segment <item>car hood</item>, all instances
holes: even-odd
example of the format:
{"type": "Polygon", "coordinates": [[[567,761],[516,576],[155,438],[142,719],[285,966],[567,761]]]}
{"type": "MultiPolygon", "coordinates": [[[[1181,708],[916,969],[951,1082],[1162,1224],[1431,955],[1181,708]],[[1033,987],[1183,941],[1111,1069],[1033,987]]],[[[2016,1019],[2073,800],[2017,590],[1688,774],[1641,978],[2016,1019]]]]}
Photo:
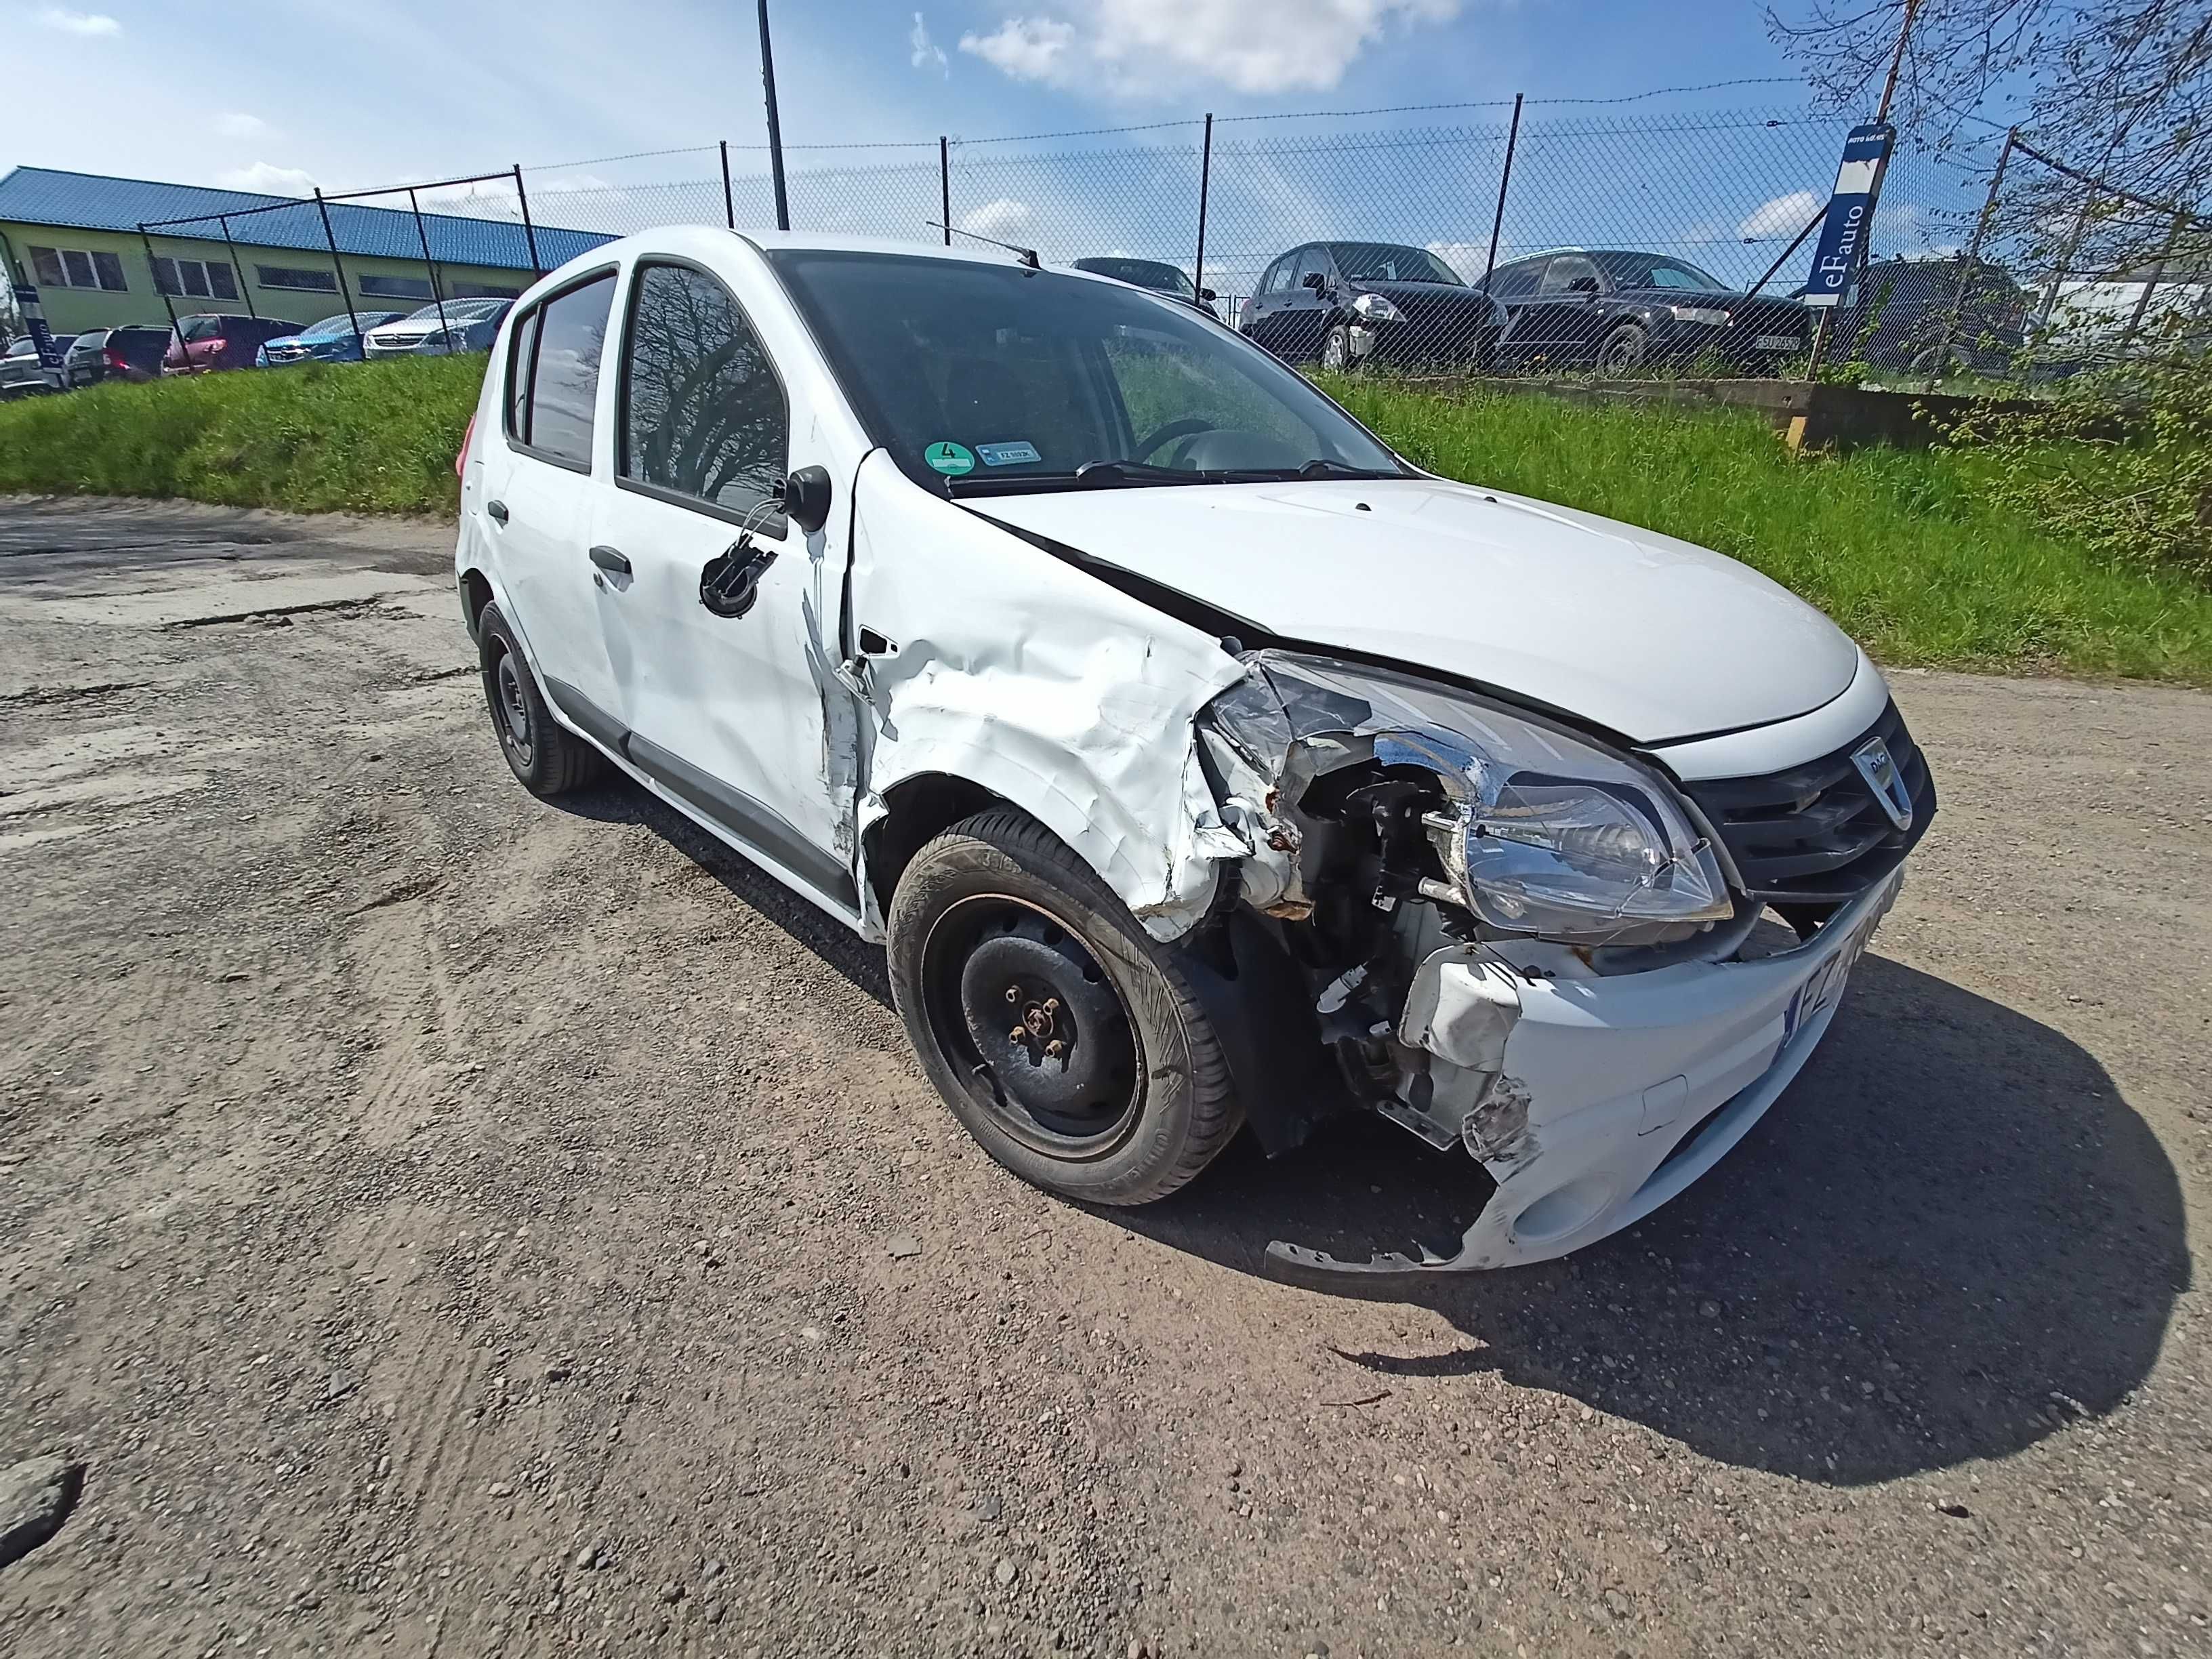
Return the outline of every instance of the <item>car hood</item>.
{"type": "Polygon", "coordinates": [[[984,517],[1178,592],[1279,638],[1441,671],[1583,719],[1638,743],[1653,744],[1799,716],[1839,696],[1856,672],[1857,647],[1820,613],[1765,577],[1727,557],[1663,535],[1498,491],[1434,479],[1109,489],[982,499],[963,503],[984,517]]]}

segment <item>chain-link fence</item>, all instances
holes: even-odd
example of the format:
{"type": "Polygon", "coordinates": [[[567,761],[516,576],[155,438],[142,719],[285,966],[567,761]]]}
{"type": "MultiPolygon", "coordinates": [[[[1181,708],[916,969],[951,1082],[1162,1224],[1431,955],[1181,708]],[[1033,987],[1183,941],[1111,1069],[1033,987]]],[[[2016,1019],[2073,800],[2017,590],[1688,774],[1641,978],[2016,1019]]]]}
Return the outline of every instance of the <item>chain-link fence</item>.
{"type": "MultiPolygon", "coordinates": [[[[788,216],[798,229],[942,243],[982,237],[1176,293],[1294,361],[1531,374],[1716,374],[1790,376],[1806,373],[1816,316],[1800,301],[1847,122],[1798,109],[1714,109],[1654,113],[1648,103],[1513,100],[1413,110],[1193,120],[1018,137],[786,148],[788,216]]],[[[477,347],[499,307],[533,276],[608,238],[670,223],[769,225],[776,216],[769,155],[763,147],[712,143],[297,201],[243,201],[235,210],[142,227],[146,254],[173,319],[202,311],[255,313],[255,293],[327,294],[343,356],[477,347]]],[[[1869,377],[2050,377],[2130,349],[2205,312],[2212,276],[2201,220],[2079,181],[2006,135],[1928,148],[1900,135],[1854,283],[1833,316],[1829,362],[1869,377]]]]}

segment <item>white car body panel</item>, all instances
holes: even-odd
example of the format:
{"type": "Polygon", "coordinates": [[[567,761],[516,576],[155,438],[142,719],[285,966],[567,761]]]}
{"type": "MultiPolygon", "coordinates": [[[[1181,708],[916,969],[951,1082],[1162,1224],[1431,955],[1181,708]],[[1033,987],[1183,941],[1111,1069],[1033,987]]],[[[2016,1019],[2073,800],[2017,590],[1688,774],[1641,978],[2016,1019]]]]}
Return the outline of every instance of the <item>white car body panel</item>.
{"type": "MultiPolygon", "coordinates": [[[[1684,781],[1761,776],[1837,753],[1883,715],[1889,693],[1875,665],[1821,615],[1753,571],[1681,541],[1495,491],[1430,478],[1099,489],[952,499],[918,483],[871,441],[809,331],[758,251],[780,240],[685,228],[602,246],[532,287],[501,324],[464,471],[457,568],[489,584],[542,688],[561,679],[594,711],[586,720],[549,694],[556,717],[659,797],[870,939],[884,931],[866,848],[906,787],[941,775],[980,787],[1030,814],[1095,869],[1157,940],[1180,939],[1216,905],[1224,864],[1244,866],[1244,894],[1285,891],[1285,850],[1261,844],[1266,813],[1216,802],[1195,733],[1201,710],[1250,672],[1213,631],[1166,613],[1083,564],[1112,566],[1272,635],[1494,688],[1628,739],[1684,781]],[[712,271],[739,297],[774,362],[790,402],[788,465],[829,471],[833,507],[821,531],[755,537],[778,552],[751,614],[717,618],[697,602],[699,566],[732,544],[736,525],[615,485],[618,374],[601,368],[590,476],[526,462],[502,434],[502,387],[511,331],[534,302],[595,269],[618,266],[608,353],[618,352],[635,258],[670,254],[712,271]],[[708,798],[713,789],[761,809],[774,834],[742,834],[708,798]],[[632,570],[594,579],[586,549],[620,548],[632,570]]],[[[1434,1055],[1437,1092],[1470,1102],[1463,1134],[1498,1189],[1449,1261],[1382,1257],[1359,1268],[1279,1245],[1278,1264],[1330,1273],[1500,1267],[1560,1255],[1647,1214],[1708,1169],[1774,1101],[1826,1031],[1848,963],[1896,894],[1893,873],[1801,948],[1758,960],[1693,960],[1607,977],[1551,945],[1564,971],[1507,971],[1497,951],[1438,950],[1424,963],[1402,1018],[1402,1040],[1434,1055]]],[[[884,251],[883,244],[787,237],[793,245],[884,251]]]]}
{"type": "Polygon", "coordinates": [[[976,509],[1201,599],[1280,636],[1440,670],[1565,712],[1645,744],[1787,720],[1832,702],[1851,683],[1858,651],[1820,612],[1749,568],[1688,544],[1584,514],[1450,481],[1423,478],[1098,490],[978,500],[976,509]]]}

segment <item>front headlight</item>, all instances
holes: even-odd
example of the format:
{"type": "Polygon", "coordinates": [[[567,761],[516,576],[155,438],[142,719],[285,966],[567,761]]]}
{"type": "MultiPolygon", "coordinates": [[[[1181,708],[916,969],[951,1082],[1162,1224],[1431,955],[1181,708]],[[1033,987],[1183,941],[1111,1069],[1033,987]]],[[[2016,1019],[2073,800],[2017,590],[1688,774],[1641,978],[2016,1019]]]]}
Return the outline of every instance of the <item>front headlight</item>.
{"type": "Polygon", "coordinates": [[[1734,915],[1734,902],[1716,854],[1668,782],[1652,769],[1559,727],[1412,677],[1269,650],[1247,659],[1265,675],[1282,712],[1262,726],[1252,720],[1252,697],[1231,694],[1216,702],[1214,723],[1250,755],[1304,745],[1320,771],[1356,758],[1364,741],[1381,767],[1425,769],[1440,780],[1448,805],[1423,819],[1456,900],[1499,932],[1601,945],[1631,932],[1720,921],[1734,915]]]}
{"type": "Polygon", "coordinates": [[[1725,309],[1676,305],[1669,307],[1670,314],[1675,321],[1713,326],[1724,326],[1730,321],[1730,313],[1725,309]]]}
{"type": "Polygon", "coordinates": [[[1367,322],[1395,322],[1403,320],[1403,314],[1389,300],[1380,295],[1369,293],[1360,295],[1352,302],[1351,310],[1367,322]]]}

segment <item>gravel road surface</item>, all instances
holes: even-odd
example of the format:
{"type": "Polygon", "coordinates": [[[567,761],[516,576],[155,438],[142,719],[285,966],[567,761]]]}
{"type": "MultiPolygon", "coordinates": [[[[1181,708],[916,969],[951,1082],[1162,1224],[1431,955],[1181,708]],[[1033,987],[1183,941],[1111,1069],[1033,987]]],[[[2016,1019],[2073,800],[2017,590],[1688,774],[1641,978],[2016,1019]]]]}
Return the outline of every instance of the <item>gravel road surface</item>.
{"type": "Polygon", "coordinates": [[[1825,1047],[1768,1118],[1711,1176],[1641,1226],[1564,1263],[1429,1285],[1416,1304],[1334,1298],[1264,1277],[1272,1237],[1360,1253],[1456,1230],[1473,1191],[1464,1164],[1370,1120],[1272,1165],[1242,1143],[1190,1190],[1146,1212],[1086,1212],[1019,1185],[968,1144],[908,1059],[879,957],[627,785],[556,808],[526,796],[496,753],[451,589],[444,528],[121,503],[0,503],[0,1465],[55,1453],[84,1463],[81,1497],[58,1534],[0,1571],[0,1650],[11,1655],[629,1652],[1108,1655],[2207,1654],[2212,1639],[2212,1354],[2198,1266],[2212,1178],[2212,698],[2176,691],[1905,673],[1897,694],[1937,769],[1944,809],[1825,1047]]]}

